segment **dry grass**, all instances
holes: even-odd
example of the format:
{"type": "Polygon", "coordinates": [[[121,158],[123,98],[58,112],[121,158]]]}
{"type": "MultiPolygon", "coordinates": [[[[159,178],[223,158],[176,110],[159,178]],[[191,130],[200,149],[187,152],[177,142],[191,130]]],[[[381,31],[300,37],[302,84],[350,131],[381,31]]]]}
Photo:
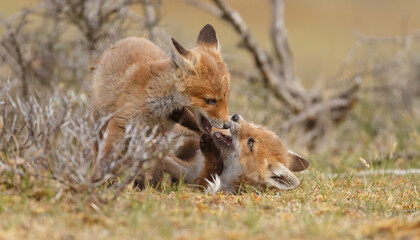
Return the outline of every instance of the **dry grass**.
{"type": "MultiPolygon", "coordinates": [[[[128,191],[115,201],[107,205],[99,205],[89,200],[84,193],[75,194],[69,191],[57,192],[57,187],[43,188],[32,186],[23,191],[17,191],[1,185],[0,210],[0,239],[153,239],[277,239],[281,238],[304,239],[355,239],[365,238],[372,239],[415,239],[420,237],[420,204],[418,176],[393,176],[375,175],[364,177],[342,177],[334,179],[329,179],[312,169],[305,177],[302,186],[296,190],[276,193],[272,192],[257,193],[250,191],[241,195],[207,195],[194,191],[183,185],[165,189],[161,193],[151,189],[142,192],[128,191]]],[[[112,194],[112,190],[106,190],[108,194],[112,194]]]]}
{"type": "MultiPolygon", "coordinates": [[[[34,98],[28,103],[22,101],[23,111],[12,106],[9,99],[16,99],[5,91],[1,91],[0,110],[8,112],[8,116],[2,119],[0,130],[6,132],[1,139],[0,168],[0,240],[7,239],[164,239],[274,239],[283,238],[306,239],[359,239],[363,238],[374,239],[413,239],[420,236],[420,202],[418,174],[392,175],[383,175],[380,170],[418,168],[420,144],[419,123],[407,115],[400,118],[395,124],[386,123],[379,125],[381,119],[374,120],[369,111],[370,107],[363,103],[354,112],[353,117],[332,133],[329,145],[311,154],[311,165],[308,171],[300,175],[304,180],[300,187],[292,191],[274,192],[258,192],[248,189],[241,195],[206,195],[186,185],[171,185],[165,180],[162,192],[150,188],[140,193],[127,188],[107,189],[89,184],[90,160],[95,158],[89,147],[95,139],[99,127],[89,128],[86,102],[70,92],[69,96],[61,96],[57,93],[52,94],[58,103],[64,101],[67,105],[53,104],[47,99],[41,100],[34,98]],[[35,146],[15,152],[16,142],[24,143],[30,131],[26,130],[15,139],[9,137],[13,116],[17,116],[17,126],[29,126],[30,118],[37,122],[49,122],[48,126],[40,124],[41,131],[33,129],[35,135],[47,131],[46,139],[55,143],[48,149],[43,141],[32,139],[35,146]],[[44,168],[32,168],[37,155],[32,154],[38,154],[56,165],[48,165],[44,168]],[[55,115],[43,115],[41,109],[54,109],[55,115]],[[357,175],[362,170],[372,170],[373,174],[362,176],[357,175]],[[71,165],[73,157],[79,160],[80,165],[71,165]],[[38,110],[31,112],[29,105],[38,110]],[[327,173],[340,173],[335,176],[327,173]],[[62,120],[61,115],[68,116],[62,120]],[[10,170],[4,168],[5,163],[10,170]],[[337,141],[343,144],[332,143],[337,141]]],[[[133,170],[127,165],[128,172],[133,170]]]]}

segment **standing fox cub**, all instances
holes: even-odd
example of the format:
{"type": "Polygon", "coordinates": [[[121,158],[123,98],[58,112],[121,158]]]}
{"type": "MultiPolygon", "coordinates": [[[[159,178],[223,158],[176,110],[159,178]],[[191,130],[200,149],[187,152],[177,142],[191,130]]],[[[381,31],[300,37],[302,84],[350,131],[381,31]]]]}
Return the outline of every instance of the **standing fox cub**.
{"type": "Polygon", "coordinates": [[[292,172],[302,171],[308,167],[309,163],[306,159],[291,151],[287,150],[284,144],[276,134],[259,126],[248,123],[240,116],[236,114],[232,116],[232,122],[230,131],[218,130],[214,131],[211,135],[203,134],[200,140],[200,151],[195,151],[199,148],[194,146],[193,141],[188,141],[185,147],[179,150],[178,155],[185,161],[180,161],[169,156],[164,159],[163,169],[176,178],[183,179],[188,183],[197,183],[204,186],[209,184],[208,191],[213,192],[221,191],[230,192],[237,192],[242,182],[257,188],[262,188],[293,189],[300,185],[300,180],[292,172]],[[208,181],[213,176],[213,182],[208,181]],[[189,156],[186,160],[183,156],[189,156]],[[192,154],[185,154],[189,151],[192,154]]]}
{"type": "Polygon", "coordinates": [[[94,166],[92,174],[92,181],[97,181],[101,179],[101,168],[107,165],[106,157],[123,137],[127,123],[136,124],[141,127],[152,126],[158,126],[159,131],[164,134],[171,130],[175,122],[170,120],[170,115],[185,108],[191,112],[200,131],[210,133],[213,126],[219,128],[229,128],[228,100],[230,87],[230,76],[218,48],[218,42],[214,28],[208,24],[201,29],[198,37],[196,47],[188,50],[183,47],[173,38],[171,44],[171,55],[167,56],[161,49],[147,39],[131,37],[121,40],[104,52],[94,73],[91,92],[93,117],[97,118],[100,111],[108,114],[113,113],[106,127],[107,138],[102,153],[102,160],[94,166]]]}

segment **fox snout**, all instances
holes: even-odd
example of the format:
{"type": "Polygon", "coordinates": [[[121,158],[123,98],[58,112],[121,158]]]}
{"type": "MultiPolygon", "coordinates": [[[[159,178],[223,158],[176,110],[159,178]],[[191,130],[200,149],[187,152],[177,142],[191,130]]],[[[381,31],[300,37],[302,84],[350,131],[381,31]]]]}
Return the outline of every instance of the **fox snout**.
{"type": "MultiPolygon", "coordinates": [[[[222,124],[222,128],[218,128],[220,129],[231,129],[232,127],[236,129],[237,129],[238,125],[237,127],[238,124],[237,124],[242,117],[240,115],[236,114],[234,114],[230,119],[229,121],[225,122],[222,124]]],[[[215,126],[217,128],[219,127],[215,126]]]]}
{"type": "Polygon", "coordinates": [[[234,114],[231,118],[232,121],[237,122],[239,121],[240,115],[236,114],[234,114]]]}
{"type": "Polygon", "coordinates": [[[223,124],[223,129],[228,129],[232,126],[231,125],[230,121],[223,124]]]}
{"type": "Polygon", "coordinates": [[[208,119],[212,126],[213,127],[219,129],[229,129],[231,126],[231,122],[228,117],[226,119],[220,118],[211,118],[211,116],[209,116],[209,119],[208,119]]]}
{"type": "Polygon", "coordinates": [[[216,106],[216,108],[212,109],[210,110],[212,111],[206,111],[208,115],[212,120],[213,126],[220,129],[229,129],[231,125],[231,120],[229,116],[229,112],[226,104],[221,104],[221,106],[220,107],[216,106]]]}
{"type": "Polygon", "coordinates": [[[230,132],[232,135],[237,133],[239,129],[239,125],[242,120],[243,122],[243,120],[242,116],[238,114],[234,114],[235,115],[232,115],[230,123],[229,121],[229,126],[230,132]]]}

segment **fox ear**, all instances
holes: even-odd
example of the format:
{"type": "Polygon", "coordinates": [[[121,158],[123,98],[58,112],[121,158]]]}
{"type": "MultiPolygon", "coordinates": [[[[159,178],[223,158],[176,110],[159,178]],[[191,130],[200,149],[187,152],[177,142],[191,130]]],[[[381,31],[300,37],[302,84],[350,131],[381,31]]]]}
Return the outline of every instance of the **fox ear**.
{"type": "Polygon", "coordinates": [[[173,38],[171,38],[171,60],[175,65],[175,66],[185,70],[187,71],[191,71],[193,69],[193,65],[187,57],[191,53],[187,50],[173,38]]]}
{"type": "Polygon", "coordinates": [[[197,43],[197,45],[204,45],[204,46],[216,48],[218,50],[219,48],[218,39],[217,39],[215,30],[212,25],[208,24],[206,24],[201,30],[198,36],[197,43]]]}
{"type": "Polygon", "coordinates": [[[299,186],[300,182],[299,178],[294,175],[291,171],[282,165],[281,166],[271,170],[271,177],[265,180],[268,185],[282,190],[286,190],[293,189],[299,186]]]}
{"type": "Polygon", "coordinates": [[[292,171],[297,172],[305,170],[309,165],[309,161],[308,160],[292,151],[289,150],[288,152],[289,158],[289,164],[288,168],[292,171]]]}

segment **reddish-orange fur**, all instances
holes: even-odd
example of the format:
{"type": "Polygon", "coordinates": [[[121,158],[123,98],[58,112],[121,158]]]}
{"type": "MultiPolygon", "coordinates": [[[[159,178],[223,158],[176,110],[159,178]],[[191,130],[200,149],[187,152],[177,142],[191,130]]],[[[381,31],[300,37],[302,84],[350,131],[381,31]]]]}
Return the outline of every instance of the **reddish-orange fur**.
{"type": "Polygon", "coordinates": [[[106,158],[123,136],[127,124],[131,122],[142,128],[146,126],[159,126],[159,131],[164,134],[171,130],[174,123],[170,118],[171,113],[185,107],[191,111],[200,130],[204,131],[204,119],[209,121],[211,125],[221,128],[223,124],[229,121],[229,114],[227,105],[230,86],[230,76],[218,49],[216,35],[211,25],[206,25],[200,32],[197,42],[197,46],[189,50],[185,49],[173,39],[171,57],[167,56],[161,49],[147,39],[141,38],[127,38],[120,41],[104,52],[94,73],[92,88],[92,107],[93,115],[97,118],[100,111],[114,114],[108,123],[106,128],[107,138],[102,153],[103,159],[94,166],[92,177],[93,182],[102,178],[101,169],[108,164],[106,158]],[[214,99],[216,104],[208,104],[205,99],[214,99]]]}
{"type": "MultiPolygon", "coordinates": [[[[301,181],[291,171],[301,171],[307,168],[309,164],[307,160],[300,156],[288,150],[284,144],[277,135],[270,131],[259,126],[245,122],[241,117],[231,127],[230,132],[216,129],[212,139],[206,136],[202,136],[201,141],[201,151],[196,153],[196,159],[199,160],[201,155],[204,159],[204,165],[196,175],[195,183],[205,186],[208,184],[206,180],[211,180],[213,175],[218,174],[222,182],[221,190],[233,192],[237,190],[240,184],[245,183],[257,188],[272,187],[282,189],[289,189],[297,187],[301,181]],[[225,136],[232,137],[233,146],[227,146],[221,139],[217,132],[221,133],[225,136]],[[251,149],[249,146],[249,142],[251,138],[253,142],[251,149]]],[[[193,146],[191,145],[186,147],[192,152],[196,152],[193,146]]],[[[182,165],[188,169],[192,165],[190,159],[189,166],[182,165]]],[[[184,174],[189,175],[188,171],[184,170],[184,174]]],[[[172,170],[171,173],[178,173],[172,170]]]]}
{"type": "Polygon", "coordinates": [[[214,143],[211,135],[207,135],[203,134],[200,140],[200,150],[203,155],[204,159],[204,166],[199,177],[196,181],[196,183],[202,186],[207,186],[207,183],[205,179],[211,179],[211,176],[216,174],[220,175],[223,170],[223,159],[220,150],[214,143]]]}

